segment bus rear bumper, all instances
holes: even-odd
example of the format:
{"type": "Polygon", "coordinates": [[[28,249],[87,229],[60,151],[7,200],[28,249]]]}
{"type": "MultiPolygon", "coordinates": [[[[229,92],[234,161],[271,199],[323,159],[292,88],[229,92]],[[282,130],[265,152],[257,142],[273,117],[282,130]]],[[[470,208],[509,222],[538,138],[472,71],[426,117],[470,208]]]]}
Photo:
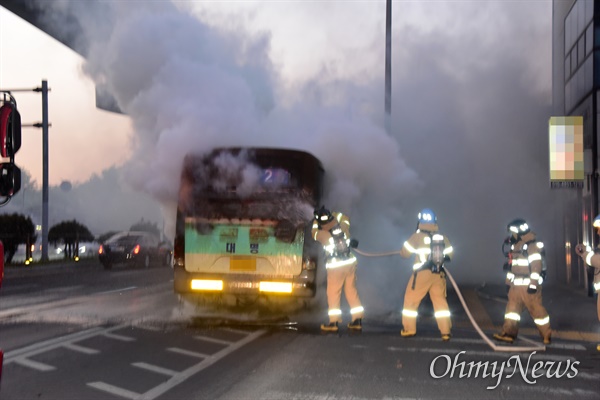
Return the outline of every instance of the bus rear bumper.
{"type": "Polygon", "coordinates": [[[316,274],[314,270],[303,270],[300,275],[292,277],[285,277],[243,274],[225,274],[191,273],[180,267],[175,267],[174,272],[174,291],[179,294],[197,294],[216,295],[220,294],[247,295],[259,295],[296,298],[309,297],[314,297],[316,292],[316,274]]]}

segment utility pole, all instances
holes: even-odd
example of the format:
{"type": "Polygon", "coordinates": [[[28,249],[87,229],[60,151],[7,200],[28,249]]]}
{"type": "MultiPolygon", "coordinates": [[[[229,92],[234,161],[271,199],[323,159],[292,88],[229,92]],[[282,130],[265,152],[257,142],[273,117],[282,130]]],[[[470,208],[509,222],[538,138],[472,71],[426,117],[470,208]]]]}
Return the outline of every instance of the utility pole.
{"type": "Polygon", "coordinates": [[[392,4],[392,0],[386,0],[386,28],[385,73],[385,128],[388,135],[391,134],[391,24],[392,4]]]}

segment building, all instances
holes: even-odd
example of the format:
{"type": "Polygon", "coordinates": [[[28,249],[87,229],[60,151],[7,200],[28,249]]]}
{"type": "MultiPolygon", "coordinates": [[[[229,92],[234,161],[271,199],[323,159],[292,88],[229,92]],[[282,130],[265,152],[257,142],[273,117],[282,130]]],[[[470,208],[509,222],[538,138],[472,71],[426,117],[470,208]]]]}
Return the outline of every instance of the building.
{"type": "Polygon", "coordinates": [[[585,179],[583,188],[557,189],[564,192],[564,212],[563,219],[565,276],[559,277],[559,281],[564,281],[570,285],[588,288],[589,275],[586,267],[575,254],[574,248],[577,243],[584,243],[593,246],[599,242],[592,227],[593,218],[599,213],[598,200],[598,123],[600,108],[600,0],[553,0],[552,64],[553,68],[553,116],[583,116],[584,161],[585,179]]]}

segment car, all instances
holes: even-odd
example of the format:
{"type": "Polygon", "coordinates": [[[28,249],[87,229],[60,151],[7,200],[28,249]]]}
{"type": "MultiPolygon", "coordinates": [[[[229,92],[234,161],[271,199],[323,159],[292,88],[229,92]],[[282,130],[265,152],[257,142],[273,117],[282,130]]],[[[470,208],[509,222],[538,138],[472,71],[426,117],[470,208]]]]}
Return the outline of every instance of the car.
{"type": "Polygon", "coordinates": [[[170,257],[165,256],[165,251],[158,237],[151,233],[139,231],[124,231],[114,235],[104,242],[99,248],[98,252],[99,260],[105,269],[110,270],[116,264],[128,264],[140,267],[147,268],[152,264],[165,265],[170,265],[170,257]]]}

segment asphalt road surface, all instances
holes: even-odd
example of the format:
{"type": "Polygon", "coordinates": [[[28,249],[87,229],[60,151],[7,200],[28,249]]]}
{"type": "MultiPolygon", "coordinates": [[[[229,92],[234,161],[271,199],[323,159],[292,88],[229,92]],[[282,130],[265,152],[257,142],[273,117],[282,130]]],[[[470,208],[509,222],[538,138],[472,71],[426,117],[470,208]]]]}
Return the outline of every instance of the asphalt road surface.
{"type": "MultiPolygon", "coordinates": [[[[324,310],[309,310],[300,314],[267,316],[249,310],[245,312],[195,308],[179,301],[172,289],[172,270],[167,267],[140,269],[124,267],[105,272],[96,262],[75,267],[55,268],[20,274],[9,271],[0,293],[0,345],[5,353],[0,395],[2,400],[25,399],[392,399],[600,399],[600,359],[593,343],[558,339],[543,352],[497,352],[490,348],[468,323],[455,297],[448,295],[455,320],[452,341],[441,342],[428,305],[424,303],[417,338],[400,338],[400,315],[379,316],[366,319],[363,333],[353,334],[344,327],[336,334],[321,334],[319,327],[324,310]]],[[[493,320],[503,309],[483,301],[479,306],[488,309],[493,320]]]]}

